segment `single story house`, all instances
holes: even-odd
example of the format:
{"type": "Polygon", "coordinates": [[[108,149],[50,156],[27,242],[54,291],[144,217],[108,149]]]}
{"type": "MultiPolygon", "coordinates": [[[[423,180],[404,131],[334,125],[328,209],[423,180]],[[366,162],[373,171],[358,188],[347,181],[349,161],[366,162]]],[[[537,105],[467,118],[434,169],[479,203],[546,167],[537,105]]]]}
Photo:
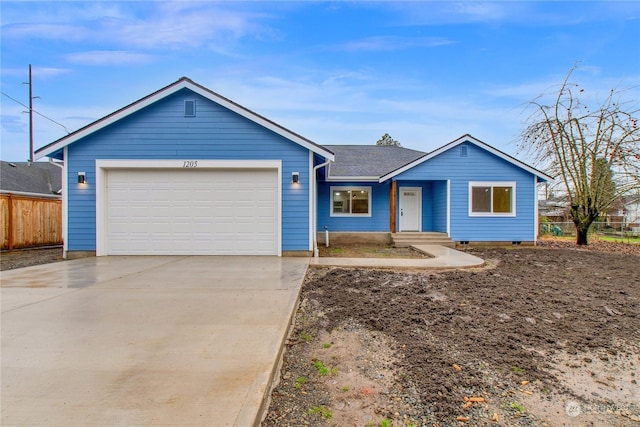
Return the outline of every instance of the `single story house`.
{"type": "Polygon", "coordinates": [[[63,186],[65,237],[65,252],[69,257],[92,255],[182,254],[203,255],[286,255],[312,253],[318,232],[378,233],[435,231],[447,234],[454,241],[536,242],[537,230],[537,184],[551,177],[468,135],[427,154],[399,147],[357,146],[321,146],[228,99],[185,77],[36,151],[37,158],[48,157],[64,161],[63,186]]]}

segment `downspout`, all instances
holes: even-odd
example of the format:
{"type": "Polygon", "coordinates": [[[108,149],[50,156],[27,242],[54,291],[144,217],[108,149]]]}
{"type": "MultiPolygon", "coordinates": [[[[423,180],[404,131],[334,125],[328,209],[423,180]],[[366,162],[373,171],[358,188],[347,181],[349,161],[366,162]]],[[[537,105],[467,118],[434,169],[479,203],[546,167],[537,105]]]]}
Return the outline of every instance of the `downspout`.
{"type": "Polygon", "coordinates": [[[313,189],[312,188],[313,194],[312,202],[313,228],[312,232],[313,236],[313,257],[318,258],[317,236],[317,207],[316,209],[317,201],[317,173],[318,169],[326,166],[330,164],[330,160],[318,165],[313,168],[313,177],[312,181],[313,189]]]}

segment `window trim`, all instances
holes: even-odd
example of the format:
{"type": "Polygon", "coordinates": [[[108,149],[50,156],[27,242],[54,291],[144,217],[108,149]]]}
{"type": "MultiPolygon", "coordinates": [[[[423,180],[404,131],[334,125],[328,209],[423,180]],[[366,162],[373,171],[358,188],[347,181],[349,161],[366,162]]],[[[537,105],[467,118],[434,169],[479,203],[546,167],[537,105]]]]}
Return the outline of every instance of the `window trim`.
{"type": "Polygon", "coordinates": [[[330,190],[329,199],[330,197],[329,203],[330,217],[372,217],[372,186],[331,186],[330,190]],[[334,213],[333,207],[334,201],[333,196],[335,191],[367,191],[369,195],[368,200],[368,213],[334,213]]]}
{"type": "Polygon", "coordinates": [[[471,217],[516,217],[516,209],[517,203],[516,194],[517,196],[516,187],[516,181],[469,181],[468,188],[468,215],[471,217]],[[493,212],[493,187],[512,187],[511,208],[511,212],[505,213],[497,212],[493,212]],[[473,204],[473,187],[491,187],[491,198],[490,207],[492,212],[472,212],[473,204]]]}

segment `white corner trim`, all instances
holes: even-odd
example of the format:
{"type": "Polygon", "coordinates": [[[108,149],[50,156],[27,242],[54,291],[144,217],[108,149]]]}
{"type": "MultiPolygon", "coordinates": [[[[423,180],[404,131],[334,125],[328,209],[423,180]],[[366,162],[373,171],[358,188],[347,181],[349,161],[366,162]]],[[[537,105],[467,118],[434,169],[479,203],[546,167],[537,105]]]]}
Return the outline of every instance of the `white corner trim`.
{"type": "Polygon", "coordinates": [[[63,190],[62,193],[62,218],[63,250],[63,256],[66,260],[67,256],[69,237],[69,227],[68,220],[69,216],[68,212],[69,200],[68,171],[68,150],[66,146],[63,151],[63,159],[64,159],[62,171],[62,181],[61,186],[63,190]]]}
{"type": "Polygon", "coordinates": [[[308,186],[309,200],[308,204],[309,210],[309,231],[308,235],[309,241],[309,251],[313,251],[313,243],[314,239],[313,237],[314,229],[313,231],[314,218],[313,214],[314,206],[314,184],[315,178],[313,172],[313,152],[309,151],[309,158],[308,169],[309,181],[308,186]]]}
{"type": "Polygon", "coordinates": [[[445,182],[447,182],[447,195],[446,216],[446,220],[447,234],[451,239],[451,180],[449,179],[445,182]]]}
{"type": "Polygon", "coordinates": [[[537,178],[533,177],[534,204],[534,220],[533,241],[535,246],[538,240],[539,220],[539,212],[538,189],[538,185],[537,178]]]}

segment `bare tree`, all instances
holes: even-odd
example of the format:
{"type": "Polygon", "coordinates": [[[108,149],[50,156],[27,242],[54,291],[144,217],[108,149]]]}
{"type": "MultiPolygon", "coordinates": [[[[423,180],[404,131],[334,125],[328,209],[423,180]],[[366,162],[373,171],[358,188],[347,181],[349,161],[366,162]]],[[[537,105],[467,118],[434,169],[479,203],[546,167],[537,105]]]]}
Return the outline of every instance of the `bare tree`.
{"type": "Polygon", "coordinates": [[[629,91],[612,89],[602,102],[581,102],[580,97],[586,99],[585,90],[575,83],[570,82],[575,65],[565,78],[558,91],[553,93],[553,100],[544,104],[545,94],[527,104],[533,111],[520,137],[519,148],[532,154],[537,165],[556,177],[569,199],[571,216],[576,228],[578,245],[588,245],[587,235],[590,227],[600,214],[620,198],[640,188],[640,131],[638,127],[638,100],[623,99],[629,91]]]}
{"type": "Polygon", "coordinates": [[[401,147],[401,145],[398,141],[394,139],[387,133],[385,133],[376,143],[376,145],[381,146],[394,146],[401,147]]]}

